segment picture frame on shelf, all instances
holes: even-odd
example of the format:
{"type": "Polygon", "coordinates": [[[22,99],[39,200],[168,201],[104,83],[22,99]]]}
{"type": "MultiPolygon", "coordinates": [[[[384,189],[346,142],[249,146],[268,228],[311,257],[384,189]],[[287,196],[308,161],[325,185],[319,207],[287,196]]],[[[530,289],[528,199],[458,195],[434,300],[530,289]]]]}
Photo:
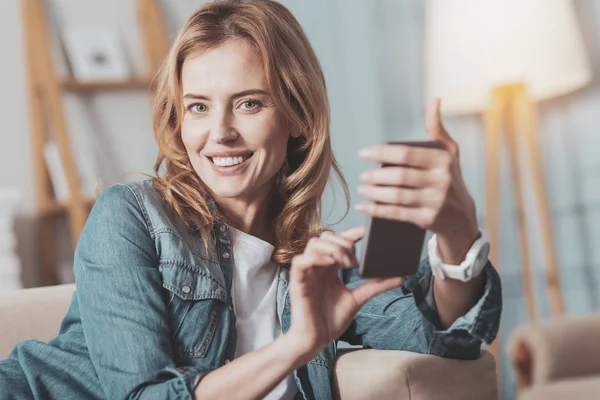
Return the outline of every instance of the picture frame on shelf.
{"type": "Polygon", "coordinates": [[[64,28],[62,32],[62,43],[70,70],[74,79],[80,82],[122,81],[131,78],[131,73],[125,51],[117,31],[108,27],[91,27],[73,26],[64,28]]]}

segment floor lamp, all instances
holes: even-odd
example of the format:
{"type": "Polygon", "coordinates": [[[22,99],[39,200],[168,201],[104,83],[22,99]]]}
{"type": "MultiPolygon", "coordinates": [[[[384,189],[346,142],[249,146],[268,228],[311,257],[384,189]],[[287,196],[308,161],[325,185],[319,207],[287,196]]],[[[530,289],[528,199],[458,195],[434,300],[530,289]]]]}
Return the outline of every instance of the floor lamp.
{"type": "MultiPolygon", "coordinates": [[[[552,316],[562,315],[564,308],[559,279],[550,212],[545,189],[543,165],[538,139],[536,102],[565,95],[588,84],[592,76],[571,0],[428,0],[426,7],[425,60],[425,93],[427,98],[441,97],[443,115],[479,114],[483,116],[485,132],[486,182],[486,226],[492,245],[491,260],[497,262],[500,245],[499,231],[500,165],[502,144],[506,144],[510,161],[516,218],[520,242],[522,276],[529,320],[538,319],[523,196],[522,170],[529,168],[532,180],[535,207],[540,223],[539,231],[543,253],[544,269],[552,316]]],[[[491,350],[497,356],[497,350],[493,344],[491,350]]]]}

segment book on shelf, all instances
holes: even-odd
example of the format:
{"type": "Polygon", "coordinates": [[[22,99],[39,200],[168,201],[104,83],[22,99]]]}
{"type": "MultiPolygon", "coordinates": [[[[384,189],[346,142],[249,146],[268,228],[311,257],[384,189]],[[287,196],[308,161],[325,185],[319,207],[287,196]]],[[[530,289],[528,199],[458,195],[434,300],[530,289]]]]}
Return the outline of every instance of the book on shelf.
{"type": "Polygon", "coordinates": [[[55,198],[60,203],[69,201],[69,191],[64,164],[63,164],[58,145],[53,141],[49,141],[45,144],[44,151],[44,157],[49,174],[55,198]]]}

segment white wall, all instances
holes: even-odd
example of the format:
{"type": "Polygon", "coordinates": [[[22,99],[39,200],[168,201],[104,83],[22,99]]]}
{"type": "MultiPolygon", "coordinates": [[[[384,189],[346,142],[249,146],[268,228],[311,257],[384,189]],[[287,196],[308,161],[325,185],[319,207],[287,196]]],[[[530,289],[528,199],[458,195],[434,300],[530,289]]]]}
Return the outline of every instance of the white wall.
{"type": "MultiPolygon", "coordinates": [[[[30,205],[32,194],[32,178],[29,131],[29,125],[27,119],[27,93],[23,71],[25,67],[24,58],[23,37],[20,20],[20,2],[16,0],[0,1],[0,25],[2,29],[2,35],[0,35],[0,49],[2,49],[2,55],[0,63],[0,119],[2,123],[0,130],[0,186],[12,186],[20,188],[26,198],[25,202],[30,205]]],[[[31,206],[24,206],[25,211],[31,206]]]]}

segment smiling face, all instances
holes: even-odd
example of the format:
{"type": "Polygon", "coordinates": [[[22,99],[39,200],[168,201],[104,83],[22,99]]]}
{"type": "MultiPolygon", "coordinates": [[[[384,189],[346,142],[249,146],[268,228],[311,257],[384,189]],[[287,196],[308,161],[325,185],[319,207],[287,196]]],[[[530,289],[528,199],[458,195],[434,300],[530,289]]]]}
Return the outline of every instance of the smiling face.
{"type": "Polygon", "coordinates": [[[245,201],[266,199],[272,189],[273,179],[282,166],[286,158],[287,142],[292,131],[284,116],[276,107],[269,90],[261,59],[247,42],[235,39],[213,49],[186,58],[182,67],[182,89],[185,114],[181,129],[182,140],[195,172],[213,193],[217,201],[221,198],[234,198],[245,201]]]}

